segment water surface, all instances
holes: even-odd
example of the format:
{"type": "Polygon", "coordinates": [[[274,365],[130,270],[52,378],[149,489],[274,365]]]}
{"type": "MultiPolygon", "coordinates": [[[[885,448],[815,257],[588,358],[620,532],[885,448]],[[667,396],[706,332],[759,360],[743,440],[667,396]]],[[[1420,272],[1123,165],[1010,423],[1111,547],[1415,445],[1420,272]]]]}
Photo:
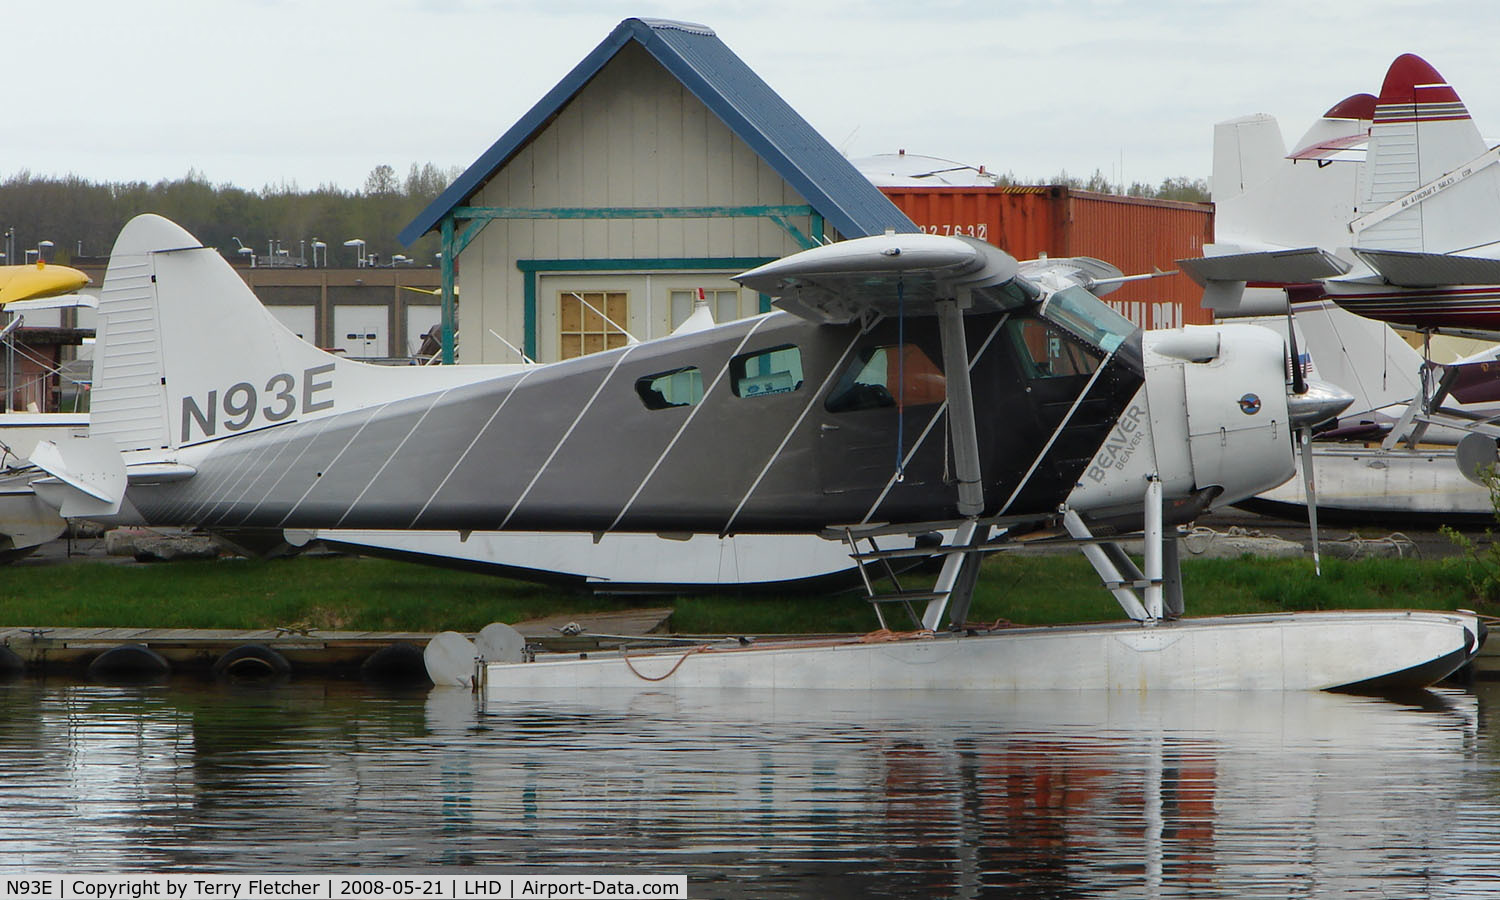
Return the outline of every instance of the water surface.
{"type": "Polygon", "coordinates": [[[27,680],[0,685],[0,868],[14,870],[311,872],[357,866],[428,869],[475,865],[513,872],[686,874],[691,896],[1230,897],[1481,897],[1500,891],[1500,745],[1485,713],[1500,701],[1500,685],[1434,691],[1397,701],[1321,694],[1121,695],[1061,692],[982,695],[840,692],[567,693],[478,706],[466,691],[384,693],[355,684],[310,682],[255,690],[177,681],[165,686],[125,687],[27,680]]]}

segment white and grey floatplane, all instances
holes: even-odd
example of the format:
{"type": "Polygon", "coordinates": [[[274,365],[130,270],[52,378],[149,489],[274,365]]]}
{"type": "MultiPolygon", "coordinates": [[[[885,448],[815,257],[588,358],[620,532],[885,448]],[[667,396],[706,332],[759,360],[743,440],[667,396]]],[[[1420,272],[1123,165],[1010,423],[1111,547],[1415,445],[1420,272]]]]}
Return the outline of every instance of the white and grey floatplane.
{"type": "Polygon", "coordinates": [[[1258,326],[1222,325],[1145,336],[1096,297],[1122,278],[1090,260],[1050,260],[1022,265],[984,242],[919,234],[886,234],[812,249],[739,276],[744,285],[777,297],[778,311],[692,334],[671,336],[519,372],[474,366],[384,369],[326,355],[277,324],[218,255],[160,216],[130,221],[114,248],[101,300],[89,439],[40,445],[34,489],[69,516],[210,528],[351,528],[673,534],[818,533],[847,540],[872,567],[896,553],[878,546],[888,535],[953,531],[932,591],[871,596],[877,611],[911,609],[915,629],[875,640],[707,645],[661,652],[543,658],[498,641],[511,659],[485,659],[478,672],[492,698],[531,687],[689,687],[697,685],[870,689],[1313,689],[1424,686],[1469,662],[1483,634],[1474,614],[1427,612],[1297,614],[1185,620],[1172,525],[1285,480],[1293,471],[1289,433],[1335,414],[1349,397],[1309,383],[1287,390],[1283,341],[1258,326]],[[1080,543],[1131,620],[1103,625],[987,630],[965,624],[980,558],[1039,528],[1080,543]],[[1145,530],[1145,564],[1138,568],[1102,530],[1145,530]],[[237,339],[211,348],[193,337],[210,326],[237,339]]]}

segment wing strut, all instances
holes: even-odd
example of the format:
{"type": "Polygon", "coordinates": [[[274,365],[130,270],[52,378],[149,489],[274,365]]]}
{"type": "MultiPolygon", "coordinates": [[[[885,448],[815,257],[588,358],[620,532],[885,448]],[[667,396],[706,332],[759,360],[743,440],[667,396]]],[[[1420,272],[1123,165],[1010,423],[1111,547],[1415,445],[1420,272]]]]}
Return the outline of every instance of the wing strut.
{"type": "MultiPolygon", "coordinates": [[[[972,305],[972,295],[966,288],[959,288],[957,299],[941,300],[935,303],[949,403],[949,416],[958,492],[958,512],[967,519],[960,525],[954,542],[956,546],[965,547],[973,543],[978,533],[977,519],[984,507],[981,467],[963,310],[972,305]]],[[[959,551],[949,553],[945,559],[934,591],[938,596],[928,603],[922,617],[923,626],[934,631],[940,626],[952,595],[966,564],[978,566],[979,558],[959,551]]],[[[959,601],[966,615],[968,606],[966,596],[959,601]]]]}
{"type": "Polygon", "coordinates": [[[961,516],[973,518],[983,511],[983,494],[975,411],[962,310],[971,304],[968,290],[961,290],[959,299],[938,301],[936,307],[950,410],[949,419],[952,434],[958,492],[958,510],[961,516]]]}

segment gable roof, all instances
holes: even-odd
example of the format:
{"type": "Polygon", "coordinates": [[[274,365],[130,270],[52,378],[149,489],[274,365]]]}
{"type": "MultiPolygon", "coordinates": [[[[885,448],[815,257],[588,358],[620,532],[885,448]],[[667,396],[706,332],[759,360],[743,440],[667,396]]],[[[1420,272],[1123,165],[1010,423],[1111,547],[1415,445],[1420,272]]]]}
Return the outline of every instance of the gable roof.
{"type": "Polygon", "coordinates": [[[407,246],[435,228],[450,210],[467,202],[491,176],[534,137],[628,42],[636,41],[780,175],[845,238],[916,230],[916,226],[737,56],[707,26],[657,19],[627,18],[398,235],[407,246]]]}

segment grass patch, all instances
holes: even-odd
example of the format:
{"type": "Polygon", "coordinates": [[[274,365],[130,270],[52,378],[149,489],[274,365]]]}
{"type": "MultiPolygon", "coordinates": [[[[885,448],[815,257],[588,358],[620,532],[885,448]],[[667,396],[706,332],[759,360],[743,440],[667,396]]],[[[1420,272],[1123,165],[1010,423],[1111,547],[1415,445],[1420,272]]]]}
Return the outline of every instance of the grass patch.
{"type": "MultiPolygon", "coordinates": [[[[748,594],[620,599],[595,597],[589,593],[395,561],[349,557],[312,557],[264,561],[239,559],[176,562],[139,566],[91,562],[7,568],[0,577],[0,626],[256,628],[291,626],[355,630],[474,631],[492,621],[514,622],[539,616],[673,605],[673,625],[678,632],[751,634],[867,631],[876,627],[875,617],[859,592],[748,594]]],[[[1476,596],[1471,561],[1406,559],[1326,560],[1322,579],[1314,577],[1308,560],[1186,560],[1183,569],[1189,615],[1207,615],[1295,610],[1375,608],[1473,609],[1500,612],[1476,596]]],[[[1020,624],[1053,624],[1120,619],[1120,609],[1082,557],[995,555],[984,563],[969,619],[976,622],[1003,619],[1020,624]]],[[[907,590],[926,590],[932,575],[903,577],[907,590]]],[[[895,629],[909,626],[900,608],[888,607],[887,619],[895,629]]]]}
{"type": "Polygon", "coordinates": [[[623,604],[585,594],[468,573],[429,568],[395,561],[349,557],[322,557],[273,560],[226,559],[133,566],[89,562],[50,566],[17,566],[5,570],[0,588],[0,625],[232,628],[246,629],[301,625],[330,629],[439,631],[444,629],[475,630],[492,621],[515,621],[565,610],[588,611],[617,608],[623,604]]]}

